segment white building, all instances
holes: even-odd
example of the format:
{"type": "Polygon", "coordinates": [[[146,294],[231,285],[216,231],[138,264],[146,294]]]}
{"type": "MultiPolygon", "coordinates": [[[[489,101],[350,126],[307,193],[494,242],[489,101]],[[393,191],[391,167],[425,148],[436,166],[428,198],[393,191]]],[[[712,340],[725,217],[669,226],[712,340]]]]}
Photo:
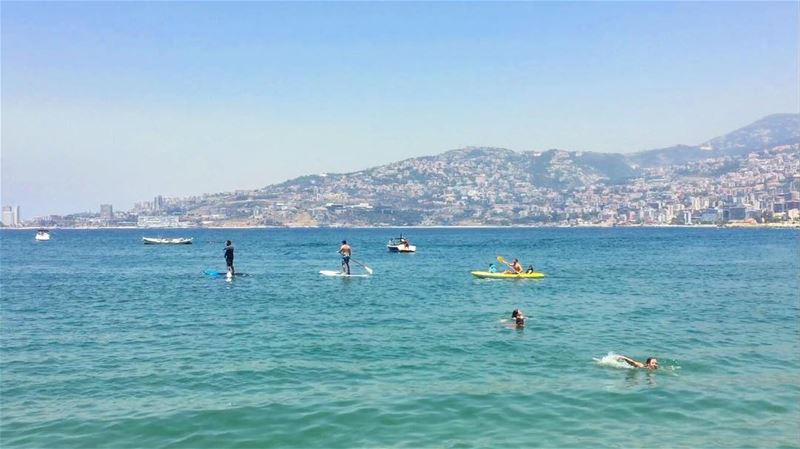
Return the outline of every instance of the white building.
{"type": "Polygon", "coordinates": [[[20,207],[18,206],[14,207],[10,206],[4,206],[2,209],[2,224],[7,227],[14,227],[20,225],[20,207]]]}

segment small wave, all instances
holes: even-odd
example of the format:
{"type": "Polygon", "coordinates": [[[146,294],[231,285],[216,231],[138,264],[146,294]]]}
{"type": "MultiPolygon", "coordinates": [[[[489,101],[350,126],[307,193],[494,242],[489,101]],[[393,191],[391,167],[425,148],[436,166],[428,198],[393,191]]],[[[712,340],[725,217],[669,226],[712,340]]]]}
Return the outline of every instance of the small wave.
{"type": "Polygon", "coordinates": [[[610,351],[607,355],[599,359],[594,357],[593,359],[597,365],[607,367],[625,369],[634,369],[631,365],[616,359],[620,355],[610,351]]]}

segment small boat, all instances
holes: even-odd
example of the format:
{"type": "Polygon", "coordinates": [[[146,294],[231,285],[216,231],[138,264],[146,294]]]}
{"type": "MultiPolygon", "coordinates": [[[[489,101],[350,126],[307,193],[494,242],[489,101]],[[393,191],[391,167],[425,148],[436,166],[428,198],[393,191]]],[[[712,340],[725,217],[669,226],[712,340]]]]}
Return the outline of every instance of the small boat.
{"type": "Polygon", "coordinates": [[[193,238],[153,238],[143,237],[143,243],[146,244],[192,244],[193,238]]]}
{"type": "Polygon", "coordinates": [[[35,240],[40,241],[46,241],[50,240],[51,237],[48,229],[39,229],[35,237],[35,240]]]}
{"type": "Polygon", "coordinates": [[[472,271],[471,274],[476,277],[480,278],[491,279],[534,279],[541,278],[545,277],[545,274],[540,272],[523,273],[517,274],[501,272],[477,271],[472,271]]]}
{"type": "Polygon", "coordinates": [[[416,246],[410,244],[409,240],[401,234],[400,237],[390,239],[387,245],[387,249],[391,252],[408,253],[412,253],[416,251],[416,246]]]}

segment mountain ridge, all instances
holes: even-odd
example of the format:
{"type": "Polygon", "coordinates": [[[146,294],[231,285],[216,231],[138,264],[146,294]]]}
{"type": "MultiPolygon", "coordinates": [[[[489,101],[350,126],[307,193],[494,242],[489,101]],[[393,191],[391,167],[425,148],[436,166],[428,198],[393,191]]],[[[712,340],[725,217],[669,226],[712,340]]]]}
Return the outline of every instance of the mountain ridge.
{"type": "Polygon", "coordinates": [[[242,190],[184,198],[159,198],[155,201],[139,203],[132,212],[120,214],[130,220],[145,217],[144,227],[158,221],[147,217],[170,216],[198,226],[222,226],[485,225],[533,225],[545,223],[647,223],[664,224],[692,222],[706,209],[748,208],[770,215],[800,208],[800,114],[774,114],[698,145],[684,145],[629,154],[553,149],[542,151],[514,151],[506,148],[473,146],[449,150],[436,155],[414,157],[347,173],[309,174],[253,190],[242,190]],[[679,214],[689,210],[689,216],[679,214]]]}
{"type": "Polygon", "coordinates": [[[448,150],[438,154],[408,158],[356,171],[341,173],[327,173],[323,175],[305,175],[276,184],[266,185],[261,191],[276,187],[290,186],[294,181],[303,182],[314,177],[336,179],[342,176],[355,176],[372,173],[383,168],[401,166],[412,161],[428,161],[439,160],[450,163],[463,162],[470,159],[482,161],[489,159],[503,159],[526,168],[537,178],[537,186],[552,188],[574,188],[580,185],[558,170],[550,170],[552,161],[562,162],[567,158],[573,167],[580,174],[602,178],[615,185],[640,175],[643,168],[684,164],[710,158],[736,156],[775,145],[794,143],[800,141],[800,114],[788,113],[776,113],[764,117],[752,123],[725,134],[708,140],[698,145],[678,145],[626,154],[558,149],[515,151],[507,148],[486,146],[470,146],[448,150]]]}
{"type": "Polygon", "coordinates": [[[751,123],[720,136],[715,137],[697,145],[678,144],[670,147],[647,150],[633,153],[628,157],[633,163],[643,167],[652,167],[660,165],[677,164],[691,162],[711,157],[731,156],[745,154],[749,152],[767,147],[793,143],[800,139],[800,113],[776,113],[764,117],[751,123]]]}

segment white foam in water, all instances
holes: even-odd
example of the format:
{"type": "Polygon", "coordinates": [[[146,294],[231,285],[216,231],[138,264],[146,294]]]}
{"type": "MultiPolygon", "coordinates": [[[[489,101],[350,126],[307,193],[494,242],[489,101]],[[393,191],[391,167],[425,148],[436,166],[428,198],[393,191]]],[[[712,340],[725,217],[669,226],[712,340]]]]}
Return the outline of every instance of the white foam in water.
{"type": "Polygon", "coordinates": [[[616,359],[620,355],[613,352],[609,352],[608,354],[600,359],[594,358],[593,359],[598,365],[608,367],[626,369],[633,369],[633,367],[627,363],[616,359]]]}

